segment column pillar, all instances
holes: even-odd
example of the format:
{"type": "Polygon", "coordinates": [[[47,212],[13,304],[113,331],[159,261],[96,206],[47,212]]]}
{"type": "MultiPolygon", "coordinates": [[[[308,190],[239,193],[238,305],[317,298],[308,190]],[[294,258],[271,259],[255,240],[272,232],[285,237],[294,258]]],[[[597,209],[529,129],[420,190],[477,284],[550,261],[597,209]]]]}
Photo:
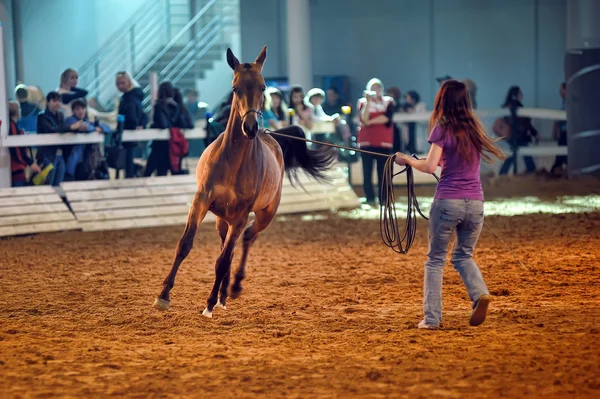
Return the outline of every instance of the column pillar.
{"type": "Polygon", "coordinates": [[[600,25],[597,20],[600,13],[600,1],[594,0],[568,0],[566,4],[567,10],[567,49],[565,57],[565,80],[567,84],[567,120],[568,142],[568,172],[570,178],[589,174],[600,174],[600,154],[594,150],[600,146],[600,114],[597,101],[600,90],[600,25]]]}
{"type": "Polygon", "coordinates": [[[287,27],[288,76],[289,82],[292,85],[297,84],[302,86],[306,91],[313,87],[312,59],[311,55],[312,51],[311,46],[310,0],[287,0],[287,11],[286,15],[287,27]]]}

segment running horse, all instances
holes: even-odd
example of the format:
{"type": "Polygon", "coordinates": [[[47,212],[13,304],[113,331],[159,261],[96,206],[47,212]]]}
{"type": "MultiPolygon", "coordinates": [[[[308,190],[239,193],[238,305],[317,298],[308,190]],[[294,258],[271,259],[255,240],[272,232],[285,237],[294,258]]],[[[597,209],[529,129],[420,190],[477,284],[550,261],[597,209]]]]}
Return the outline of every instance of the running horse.
{"type": "MultiPolygon", "coordinates": [[[[191,250],[198,227],[209,210],[217,216],[216,227],[221,240],[221,251],[215,263],[215,280],[202,315],[212,317],[214,307],[225,309],[234,250],[239,238],[243,236],[243,249],[239,266],[235,273],[230,295],[234,299],[241,294],[248,252],[259,233],[268,227],[276,215],[281,198],[284,173],[292,181],[293,176],[298,182],[296,173],[299,168],[320,182],[328,180],[324,173],[335,159],[335,152],[308,149],[306,142],[284,138],[275,139],[263,130],[260,123],[265,87],[262,70],[266,57],[266,45],[253,63],[240,63],[231,50],[227,49],[227,61],[234,74],[232,86],[234,97],[230,116],[225,130],[203,153],[196,169],[197,191],[192,202],[184,232],[178,243],[172,268],[163,283],[162,291],[153,304],[156,309],[168,310],[170,306],[170,295],[178,269],[191,250]],[[250,212],[255,214],[254,220],[248,224],[250,212]]],[[[303,130],[296,126],[282,129],[288,136],[305,137],[303,130]]]]}

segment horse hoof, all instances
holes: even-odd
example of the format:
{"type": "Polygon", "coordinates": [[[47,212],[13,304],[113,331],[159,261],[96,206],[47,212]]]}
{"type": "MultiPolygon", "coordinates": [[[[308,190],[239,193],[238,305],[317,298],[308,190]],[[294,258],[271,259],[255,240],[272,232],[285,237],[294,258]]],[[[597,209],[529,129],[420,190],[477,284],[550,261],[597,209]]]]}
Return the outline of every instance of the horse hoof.
{"type": "Polygon", "coordinates": [[[212,318],[213,314],[213,312],[208,310],[208,307],[207,309],[206,307],[202,313],[203,316],[208,318],[212,318]]]}
{"type": "Polygon", "coordinates": [[[233,299],[235,299],[239,298],[240,295],[241,297],[242,291],[242,287],[237,288],[236,286],[236,288],[232,288],[230,293],[230,297],[233,299]]]}
{"type": "Polygon", "coordinates": [[[163,311],[169,310],[170,306],[170,301],[164,300],[160,298],[157,297],[154,302],[154,305],[153,305],[155,309],[163,311]]]}
{"type": "Polygon", "coordinates": [[[219,308],[225,310],[226,310],[226,305],[222,304],[219,300],[215,306],[215,308],[219,308]]]}

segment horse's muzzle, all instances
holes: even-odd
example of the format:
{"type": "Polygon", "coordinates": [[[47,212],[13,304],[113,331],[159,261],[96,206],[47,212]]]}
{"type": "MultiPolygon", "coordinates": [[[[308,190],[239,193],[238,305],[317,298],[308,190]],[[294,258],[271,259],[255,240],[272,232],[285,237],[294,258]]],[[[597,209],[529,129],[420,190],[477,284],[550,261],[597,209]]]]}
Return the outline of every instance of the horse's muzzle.
{"type": "Polygon", "coordinates": [[[250,119],[243,122],[242,129],[245,135],[248,139],[254,139],[256,136],[258,132],[258,122],[257,120],[253,118],[248,118],[250,119]]]}

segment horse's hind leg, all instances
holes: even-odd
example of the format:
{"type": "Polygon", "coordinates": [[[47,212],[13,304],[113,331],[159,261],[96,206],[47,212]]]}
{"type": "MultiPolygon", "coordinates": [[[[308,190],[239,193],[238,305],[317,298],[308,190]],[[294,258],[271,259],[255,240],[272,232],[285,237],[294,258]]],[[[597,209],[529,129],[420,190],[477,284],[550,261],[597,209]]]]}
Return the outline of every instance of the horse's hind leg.
{"type": "Polygon", "coordinates": [[[256,239],[259,233],[267,228],[275,217],[279,203],[279,195],[277,199],[266,208],[259,211],[255,212],[255,221],[245,229],[243,236],[243,247],[240,264],[235,274],[234,281],[232,286],[230,295],[234,299],[240,296],[242,291],[242,287],[241,283],[245,276],[245,268],[250,248],[256,239]]]}
{"type": "Polygon", "coordinates": [[[196,193],[188,215],[187,223],[183,234],[178,243],[176,254],[171,270],[163,282],[163,288],[159,296],[154,303],[154,308],[161,310],[168,310],[170,305],[170,298],[169,294],[174,285],[176,275],[179,267],[185,258],[187,257],[193,246],[193,242],[196,234],[199,223],[203,220],[208,210],[208,205],[202,197],[200,193],[196,193]]]}
{"type": "Polygon", "coordinates": [[[229,226],[229,227],[221,253],[217,259],[215,267],[216,276],[212,291],[207,300],[207,306],[202,314],[207,317],[212,317],[212,313],[216,303],[217,305],[219,289],[224,278],[228,274],[230,269],[235,247],[238,239],[242,233],[248,218],[248,214],[235,224],[229,226]]]}

